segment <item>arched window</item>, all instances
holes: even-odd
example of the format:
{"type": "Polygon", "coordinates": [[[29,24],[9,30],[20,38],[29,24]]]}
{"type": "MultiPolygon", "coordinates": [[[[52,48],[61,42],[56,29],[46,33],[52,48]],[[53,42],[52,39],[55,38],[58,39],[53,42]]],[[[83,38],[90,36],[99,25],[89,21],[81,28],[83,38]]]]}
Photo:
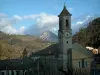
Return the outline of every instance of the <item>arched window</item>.
{"type": "Polygon", "coordinates": [[[68,34],[67,35],[68,37],[68,34]]]}
{"type": "Polygon", "coordinates": [[[80,60],[79,62],[79,68],[80,66],[80,60]]]}
{"type": "Polygon", "coordinates": [[[62,20],[59,20],[59,28],[61,31],[62,27],[62,20]]]}
{"type": "Polygon", "coordinates": [[[66,28],[69,28],[69,24],[67,19],[66,22],[66,28]]]}

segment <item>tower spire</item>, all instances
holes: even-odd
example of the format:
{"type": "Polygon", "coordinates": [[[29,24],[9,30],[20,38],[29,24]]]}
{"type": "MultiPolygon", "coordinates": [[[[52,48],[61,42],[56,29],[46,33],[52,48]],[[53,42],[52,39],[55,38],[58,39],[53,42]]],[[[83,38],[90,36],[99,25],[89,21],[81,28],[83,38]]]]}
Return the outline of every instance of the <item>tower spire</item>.
{"type": "Polygon", "coordinates": [[[57,16],[64,16],[67,15],[65,16],[69,15],[71,16],[71,15],[67,9],[66,8],[66,2],[64,2],[64,6],[62,12],[57,16]]]}
{"type": "Polygon", "coordinates": [[[66,3],[64,1],[64,5],[66,8],[66,3]]]}
{"type": "Polygon", "coordinates": [[[66,10],[66,5],[64,1],[64,8],[62,8],[66,10]]]}
{"type": "Polygon", "coordinates": [[[66,0],[64,2],[64,6],[66,9],[66,0]]]}
{"type": "Polygon", "coordinates": [[[64,8],[62,9],[66,9],[66,5],[64,1],[64,8]]]}

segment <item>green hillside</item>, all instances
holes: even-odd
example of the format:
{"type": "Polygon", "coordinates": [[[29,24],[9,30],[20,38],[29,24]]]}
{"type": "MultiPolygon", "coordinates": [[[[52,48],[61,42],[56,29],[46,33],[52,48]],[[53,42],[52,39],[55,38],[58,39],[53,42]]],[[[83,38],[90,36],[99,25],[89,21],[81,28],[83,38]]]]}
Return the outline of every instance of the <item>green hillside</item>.
{"type": "Polygon", "coordinates": [[[80,32],[78,32],[73,36],[73,40],[75,40],[79,42],[81,44],[85,46],[91,46],[95,48],[99,48],[100,44],[100,18],[97,18],[95,19],[89,23],[87,27],[86,28],[82,28],[78,31],[80,32]]]}

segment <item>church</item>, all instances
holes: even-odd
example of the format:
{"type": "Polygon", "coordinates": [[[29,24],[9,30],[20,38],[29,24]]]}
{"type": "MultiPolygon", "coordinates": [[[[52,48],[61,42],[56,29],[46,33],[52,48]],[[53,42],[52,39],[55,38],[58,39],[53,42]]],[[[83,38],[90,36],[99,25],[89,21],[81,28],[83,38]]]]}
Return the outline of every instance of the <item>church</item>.
{"type": "Polygon", "coordinates": [[[26,72],[30,72],[28,71],[32,70],[33,74],[38,73],[35,75],[60,75],[63,73],[59,70],[63,70],[67,72],[67,71],[71,71],[73,67],[74,68],[86,68],[90,67],[90,63],[92,60],[92,56],[93,56],[92,52],[88,50],[83,46],[77,42],[73,40],[72,39],[72,35],[71,22],[71,18],[72,14],[70,14],[65,5],[64,5],[63,9],[59,15],[58,14],[59,19],[59,23],[58,38],[59,41],[55,44],[53,44],[45,48],[46,49],[38,50],[38,51],[33,53],[29,56],[26,56],[24,57],[29,59],[25,61],[24,61],[21,59],[15,60],[11,60],[9,63],[8,60],[2,61],[4,65],[4,63],[5,61],[8,65],[5,64],[4,66],[7,66],[2,70],[0,71],[1,75],[10,75],[5,72],[6,71],[8,71],[8,69],[11,73],[11,75],[19,75],[19,71],[18,74],[16,70],[20,71],[23,75],[30,75],[26,72]],[[36,61],[35,64],[32,59],[32,61],[28,60],[32,58],[37,60],[36,61]],[[9,67],[9,65],[12,65],[10,64],[14,64],[18,66],[15,66],[14,65],[9,67]],[[23,61],[25,64],[26,65],[23,65],[23,61]],[[12,67],[13,67],[13,66],[15,67],[13,68],[11,68],[12,67]],[[27,62],[29,62],[29,63],[25,63],[27,62]],[[23,70],[24,68],[24,72],[23,70]],[[5,73],[2,73],[3,72],[5,73]]]}
{"type": "Polygon", "coordinates": [[[71,22],[71,18],[72,14],[70,14],[68,10],[67,11],[65,4],[63,8],[63,9],[59,15],[58,14],[59,19],[59,23],[58,38],[58,42],[55,44],[53,44],[46,48],[42,50],[36,51],[38,52],[33,53],[31,57],[37,56],[41,58],[39,59],[42,60],[42,63],[45,64],[45,66],[44,64],[45,68],[47,63],[49,65],[49,69],[51,69],[47,71],[53,71],[49,73],[55,73],[53,74],[49,74],[52,75],[57,75],[55,74],[59,75],[61,73],[56,71],[58,71],[58,69],[63,69],[64,71],[68,71],[68,69],[77,68],[88,68],[90,67],[90,63],[92,60],[93,53],[85,48],[85,47],[81,45],[81,44],[74,40],[72,40],[72,35],[71,22]]]}

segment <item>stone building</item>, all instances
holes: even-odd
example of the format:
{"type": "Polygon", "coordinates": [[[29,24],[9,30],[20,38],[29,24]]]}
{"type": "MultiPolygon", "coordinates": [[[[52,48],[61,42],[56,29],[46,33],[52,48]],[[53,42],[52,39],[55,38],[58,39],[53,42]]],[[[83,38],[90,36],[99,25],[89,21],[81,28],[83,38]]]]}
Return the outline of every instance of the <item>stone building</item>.
{"type": "MultiPolygon", "coordinates": [[[[25,62],[27,61],[29,63],[25,63],[24,66],[27,66],[23,68],[21,64],[18,64],[21,68],[22,71],[24,68],[24,72],[26,71],[27,71],[27,73],[30,68],[34,73],[37,72],[37,75],[61,75],[62,73],[61,69],[62,70],[68,72],[72,70],[72,68],[82,68],[89,67],[90,65],[92,54],[92,52],[88,50],[83,46],[77,42],[73,41],[72,38],[71,20],[71,16],[72,16],[68,11],[66,8],[65,4],[64,7],[61,13],[58,15],[59,19],[59,24],[58,37],[59,41],[55,44],[53,44],[44,49],[40,50],[39,50],[36,52],[31,54],[26,61],[22,61],[25,62]],[[28,59],[34,59],[34,58],[38,61],[35,63],[32,61],[28,59]],[[37,64],[36,68],[32,67],[32,65],[36,65],[37,64]]],[[[24,54],[26,54],[23,56],[26,56],[27,52],[25,50],[24,54]]],[[[18,70],[13,68],[10,70],[16,70],[14,71],[18,70]]],[[[25,72],[24,75],[28,75],[30,74],[25,74],[25,72]]],[[[6,74],[1,74],[4,75],[8,75],[6,74]]],[[[16,63],[18,63],[17,61],[16,59],[16,63]]],[[[12,65],[10,64],[12,63],[8,64],[8,65],[12,65]]],[[[17,74],[12,74],[15,75],[17,74]]],[[[17,67],[16,65],[15,67],[17,67]]],[[[18,73],[17,75],[19,75],[18,73]]],[[[9,67],[8,68],[9,70],[9,67]]],[[[6,70],[7,72],[7,69],[6,70]]]]}
{"type": "Polygon", "coordinates": [[[49,73],[53,73],[49,75],[53,75],[57,74],[58,75],[62,73],[58,71],[60,70],[58,69],[61,69],[67,72],[68,71],[70,70],[68,69],[77,68],[83,68],[90,67],[90,63],[92,60],[92,56],[93,56],[92,52],[88,50],[83,46],[77,42],[73,40],[72,41],[72,36],[71,21],[71,16],[72,16],[68,11],[66,8],[65,4],[64,7],[61,13],[60,14],[59,16],[58,14],[59,19],[59,23],[58,38],[59,41],[55,44],[53,44],[46,48],[42,50],[40,50],[32,54],[31,57],[38,56],[40,57],[40,60],[42,60],[42,63],[45,64],[44,66],[49,63],[49,67],[55,70],[56,71],[50,70],[53,71],[49,73]],[[53,65],[52,67],[50,66],[53,65]]]}

